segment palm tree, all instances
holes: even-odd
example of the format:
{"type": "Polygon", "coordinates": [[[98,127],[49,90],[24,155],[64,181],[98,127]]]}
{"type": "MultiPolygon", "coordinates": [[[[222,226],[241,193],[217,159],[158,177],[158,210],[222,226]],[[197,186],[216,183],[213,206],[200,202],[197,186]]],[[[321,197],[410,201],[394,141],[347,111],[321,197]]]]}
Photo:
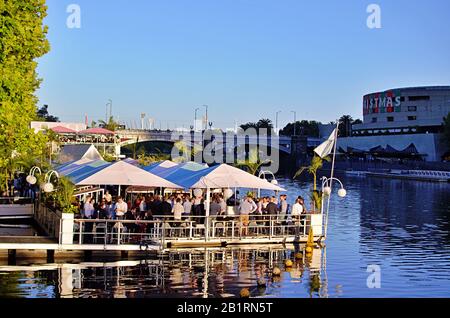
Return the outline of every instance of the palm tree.
{"type": "Polygon", "coordinates": [[[261,167],[262,166],[271,162],[271,160],[266,160],[262,161],[260,158],[258,149],[254,148],[255,149],[251,149],[249,155],[248,159],[238,161],[235,165],[237,167],[242,169],[243,167],[248,172],[253,175],[256,175],[261,167]]]}
{"type": "Polygon", "coordinates": [[[301,175],[304,171],[308,171],[309,174],[313,175],[313,189],[310,197],[313,204],[313,209],[315,210],[316,208],[320,210],[321,209],[322,199],[322,193],[317,190],[317,171],[323,167],[323,160],[330,161],[330,158],[328,157],[323,158],[323,159],[316,155],[314,155],[309,166],[305,166],[300,168],[294,175],[294,179],[301,175]]]}
{"type": "Polygon", "coordinates": [[[294,178],[295,179],[301,175],[304,171],[308,171],[309,174],[313,175],[313,190],[317,192],[317,171],[323,167],[323,160],[330,161],[329,157],[326,157],[323,159],[316,155],[314,155],[309,166],[306,166],[302,167],[295,173],[294,178]]]}
{"type": "Polygon", "coordinates": [[[102,120],[99,121],[99,124],[104,128],[114,132],[119,127],[119,123],[118,122],[114,120],[113,116],[110,116],[108,122],[106,122],[102,120]]]}

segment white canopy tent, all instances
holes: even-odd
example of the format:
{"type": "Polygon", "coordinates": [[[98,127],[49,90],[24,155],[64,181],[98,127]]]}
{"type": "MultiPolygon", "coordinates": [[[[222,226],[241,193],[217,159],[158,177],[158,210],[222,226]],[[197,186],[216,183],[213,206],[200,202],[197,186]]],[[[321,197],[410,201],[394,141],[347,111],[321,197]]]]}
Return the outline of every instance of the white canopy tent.
{"type": "Polygon", "coordinates": [[[277,191],[286,191],[286,190],[276,185],[271,183],[264,179],[259,178],[242,170],[226,164],[222,164],[213,169],[205,175],[201,176],[199,180],[190,187],[194,189],[197,188],[203,189],[212,188],[242,188],[259,189],[277,191]]]}
{"type": "Polygon", "coordinates": [[[181,189],[182,187],[133,165],[123,161],[119,161],[80,181],[76,185],[108,185],[131,186],[140,186],[152,188],[160,188],[181,189]]]}
{"type": "Polygon", "coordinates": [[[211,189],[224,188],[242,188],[259,189],[277,191],[286,191],[286,190],[276,185],[271,183],[264,179],[259,178],[242,170],[226,164],[221,164],[221,165],[204,170],[204,174],[201,176],[196,176],[200,179],[189,187],[192,189],[206,189],[206,200],[205,204],[206,216],[209,217],[210,199],[211,189]]]}

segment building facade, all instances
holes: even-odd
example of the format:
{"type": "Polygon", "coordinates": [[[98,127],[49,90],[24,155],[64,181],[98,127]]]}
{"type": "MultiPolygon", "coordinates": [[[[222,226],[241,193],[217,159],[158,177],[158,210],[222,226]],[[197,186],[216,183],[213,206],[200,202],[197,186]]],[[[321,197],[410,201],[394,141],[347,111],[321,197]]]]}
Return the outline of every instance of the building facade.
{"type": "Polygon", "coordinates": [[[340,138],[339,144],[344,151],[349,147],[367,151],[377,146],[385,147],[389,146],[400,151],[413,144],[426,161],[440,161],[446,149],[442,136],[443,126],[443,118],[450,113],[450,86],[430,86],[428,87],[417,87],[393,89],[382,92],[368,94],[363,97],[363,123],[352,126],[352,137],[340,138]]]}

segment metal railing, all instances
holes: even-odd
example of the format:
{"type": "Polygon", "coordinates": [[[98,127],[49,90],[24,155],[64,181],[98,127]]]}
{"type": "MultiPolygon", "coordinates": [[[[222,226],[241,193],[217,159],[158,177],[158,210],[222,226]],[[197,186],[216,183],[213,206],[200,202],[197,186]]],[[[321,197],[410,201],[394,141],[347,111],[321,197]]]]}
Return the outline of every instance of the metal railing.
{"type": "Polygon", "coordinates": [[[304,215],[297,219],[291,220],[278,215],[264,215],[260,216],[250,216],[248,220],[239,216],[232,217],[212,216],[207,217],[197,216],[187,216],[177,221],[173,217],[165,216],[155,216],[152,221],[144,220],[74,219],[73,244],[100,244],[107,245],[140,244],[144,242],[163,245],[169,241],[209,241],[218,240],[231,241],[249,239],[277,239],[292,236],[307,236],[311,225],[310,215],[304,215]]]}
{"type": "Polygon", "coordinates": [[[57,212],[46,206],[42,204],[36,206],[34,216],[36,221],[39,225],[46,233],[49,237],[60,238],[61,230],[61,213],[57,212]]]}

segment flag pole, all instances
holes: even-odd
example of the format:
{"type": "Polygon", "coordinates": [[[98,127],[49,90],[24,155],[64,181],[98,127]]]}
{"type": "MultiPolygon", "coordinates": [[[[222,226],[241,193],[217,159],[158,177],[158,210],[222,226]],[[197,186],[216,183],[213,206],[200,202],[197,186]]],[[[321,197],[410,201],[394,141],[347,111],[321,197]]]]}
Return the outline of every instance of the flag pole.
{"type": "Polygon", "coordinates": [[[331,190],[330,194],[328,196],[326,213],[325,220],[325,231],[324,235],[326,239],[327,234],[328,222],[328,217],[330,204],[330,200],[332,191],[332,186],[334,175],[335,161],[336,155],[337,141],[339,129],[339,120],[338,118],[336,125],[336,126],[333,150],[332,164],[330,178],[330,182],[329,186],[331,190]]]}

